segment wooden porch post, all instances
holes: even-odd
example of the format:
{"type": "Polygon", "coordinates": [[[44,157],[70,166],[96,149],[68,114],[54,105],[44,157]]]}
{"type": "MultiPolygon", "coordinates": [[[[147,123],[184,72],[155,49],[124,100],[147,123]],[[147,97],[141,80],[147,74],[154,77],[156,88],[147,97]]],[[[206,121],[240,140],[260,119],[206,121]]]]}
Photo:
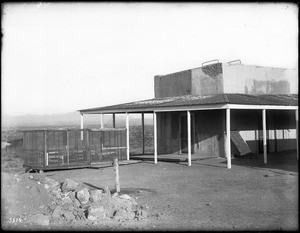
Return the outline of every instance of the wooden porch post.
{"type": "Polygon", "coordinates": [[[299,146],[298,142],[299,144],[298,135],[298,131],[299,133],[298,128],[298,108],[295,112],[296,126],[296,147],[297,161],[299,158],[299,146]]]}
{"type": "Polygon", "coordinates": [[[101,112],[100,117],[100,127],[101,129],[104,128],[103,119],[103,114],[101,112]]]}
{"type": "Polygon", "coordinates": [[[227,164],[227,168],[230,169],[231,169],[231,142],[230,135],[231,137],[230,133],[231,129],[230,131],[230,108],[227,108],[226,111],[226,150],[227,164]]]}
{"type": "Polygon", "coordinates": [[[81,140],[83,140],[83,130],[82,132],[83,128],[83,114],[81,114],[81,140]]]}
{"type": "Polygon", "coordinates": [[[154,164],[157,164],[157,116],[156,112],[153,112],[154,130],[154,164]]]}
{"type": "Polygon", "coordinates": [[[129,150],[130,152],[129,147],[129,115],[127,111],[126,113],[126,125],[127,133],[126,137],[127,135],[127,141],[126,139],[127,145],[127,160],[130,160],[130,157],[129,150]]]}
{"type": "Polygon", "coordinates": [[[188,166],[191,166],[191,115],[190,111],[187,111],[187,120],[188,136],[188,166]]]}
{"type": "Polygon", "coordinates": [[[144,113],[142,113],[142,154],[145,154],[145,144],[144,140],[145,136],[144,127],[144,113]]]}
{"type": "Polygon", "coordinates": [[[117,127],[116,126],[115,121],[115,114],[114,112],[112,116],[113,118],[113,128],[117,127]]]}
{"type": "Polygon", "coordinates": [[[263,129],[263,149],[264,159],[264,163],[267,164],[267,145],[266,134],[267,136],[266,131],[266,109],[263,109],[262,112],[263,129]]]}

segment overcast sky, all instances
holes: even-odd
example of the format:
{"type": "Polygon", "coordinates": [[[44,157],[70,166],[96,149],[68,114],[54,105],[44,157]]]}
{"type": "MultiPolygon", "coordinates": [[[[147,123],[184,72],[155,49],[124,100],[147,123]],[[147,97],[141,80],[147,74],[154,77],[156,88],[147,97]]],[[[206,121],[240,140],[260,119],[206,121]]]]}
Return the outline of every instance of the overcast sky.
{"type": "Polygon", "coordinates": [[[147,4],[143,3],[125,4],[117,3],[111,4],[103,3],[37,4],[4,4],[2,19],[2,69],[1,80],[2,114],[20,115],[25,114],[49,114],[64,113],[86,108],[97,107],[145,99],[154,98],[154,76],[202,66],[202,62],[214,59],[225,61],[240,59],[244,64],[298,69],[298,6],[289,4],[241,4],[173,3],[155,3],[147,4]]]}

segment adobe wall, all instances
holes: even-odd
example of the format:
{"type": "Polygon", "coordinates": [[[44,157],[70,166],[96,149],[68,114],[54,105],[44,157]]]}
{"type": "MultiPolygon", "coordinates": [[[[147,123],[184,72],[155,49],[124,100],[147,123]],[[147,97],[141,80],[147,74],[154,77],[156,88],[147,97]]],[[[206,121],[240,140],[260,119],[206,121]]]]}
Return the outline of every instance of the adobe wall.
{"type": "Polygon", "coordinates": [[[154,90],[155,98],[170,97],[178,96],[187,95],[191,94],[191,70],[185,70],[187,71],[183,71],[175,73],[164,75],[158,75],[154,77],[154,90]]]}
{"type": "Polygon", "coordinates": [[[161,112],[157,113],[157,139],[158,143],[157,146],[158,154],[169,154],[174,153],[179,151],[180,142],[179,131],[179,112],[161,112]]]}
{"type": "Polygon", "coordinates": [[[225,121],[225,110],[210,110],[206,111],[195,111],[195,139],[196,145],[195,152],[197,157],[225,157],[224,143],[225,121]]]}
{"type": "Polygon", "coordinates": [[[222,63],[223,73],[224,92],[227,93],[259,94],[288,94],[292,93],[294,94],[298,93],[297,82],[297,74],[296,70],[277,68],[265,67],[253,66],[237,64],[233,65],[229,65],[226,63],[222,63]]]}
{"type": "Polygon", "coordinates": [[[222,63],[216,63],[218,64],[214,64],[198,68],[196,68],[191,70],[192,85],[192,89],[191,94],[194,95],[198,95],[202,96],[218,94],[224,93],[223,82],[223,78],[222,63]]]}

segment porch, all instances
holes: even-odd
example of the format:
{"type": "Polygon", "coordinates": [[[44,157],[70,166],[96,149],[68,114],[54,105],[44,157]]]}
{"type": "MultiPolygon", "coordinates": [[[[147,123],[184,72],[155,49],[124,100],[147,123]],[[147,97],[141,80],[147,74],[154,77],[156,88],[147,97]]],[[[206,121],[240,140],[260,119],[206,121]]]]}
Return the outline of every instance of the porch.
{"type": "MultiPolygon", "coordinates": [[[[194,152],[197,147],[202,149],[206,146],[210,147],[217,144],[216,148],[217,152],[215,157],[224,157],[227,162],[227,168],[231,169],[231,160],[233,156],[232,140],[231,136],[232,132],[241,130],[254,132],[254,141],[259,153],[260,142],[263,156],[263,163],[267,165],[270,145],[270,135],[275,134],[275,141],[272,145],[278,152],[278,145],[277,130],[289,131],[292,128],[294,137],[292,144],[295,145],[296,155],[298,160],[298,95],[256,95],[234,94],[219,94],[205,97],[189,95],[174,97],[158,98],[117,105],[98,108],[79,110],[81,117],[81,128],[83,128],[83,114],[100,114],[100,128],[104,128],[103,119],[104,114],[111,114],[115,127],[115,114],[125,114],[126,118],[127,140],[127,160],[131,160],[134,156],[130,154],[130,145],[129,114],[141,114],[142,120],[142,135],[143,145],[142,154],[144,154],[145,143],[144,138],[144,114],[153,114],[153,152],[152,160],[155,164],[160,160],[187,161],[190,167],[193,160],[198,159],[194,152]],[[208,135],[213,134],[214,139],[205,144],[206,134],[211,128],[215,128],[208,135]],[[187,154],[184,156],[172,152],[182,152],[184,149],[187,154]],[[172,114],[177,114],[174,122],[172,114]],[[195,132],[198,127],[198,140],[195,132]],[[285,116],[280,113],[289,113],[285,116]],[[285,121],[290,122],[286,126],[285,121]],[[168,118],[163,117],[169,114],[168,118]],[[274,130],[271,134],[269,130],[274,130]],[[177,127],[176,131],[172,130],[177,127]]],[[[141,157],[145,159],[151,158],[151,154],[141,157]]],[[[281,139],[286,139],[284,135],[281,139]]],[[[212,158],[215,153],[211,153],[212,158]]]]}

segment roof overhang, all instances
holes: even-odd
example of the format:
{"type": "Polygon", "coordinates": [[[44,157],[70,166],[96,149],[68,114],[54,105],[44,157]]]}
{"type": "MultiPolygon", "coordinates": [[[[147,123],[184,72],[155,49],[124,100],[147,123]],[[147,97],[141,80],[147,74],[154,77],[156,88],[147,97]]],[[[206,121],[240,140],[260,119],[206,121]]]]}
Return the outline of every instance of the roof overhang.
{"type": "Polygon", "coordinates": [[[260,110],[264,109],[269,110],[297,110],[299,106],[292,106],[270,105],[251,105],[231,104],[222,104],[218,105],[214,105],[188,106],[169,107],[155,108],[128,109],[104,110],[79,111],[81,115],[82,114],[113,114],[120,113],[118,114],[127,113],[143,113],[164,112],[168,112],[189,111],[214,110],[227,109],[239,109],[260,110]]]}
{"type": "Polygon", "coordinates": [[[232,94],[217,94],[217,95],[201,97],[202,96],[186,96],[151,99],[116,105],[97,108],[79,110],[80,114],[105,114],[128,113],[142,113],[165,112],[192,111],[205,110],[235,109],[241,109],[258,110],[262,109],[271,110],[298,110],[298,95],[258,95],[232,94]]]}

